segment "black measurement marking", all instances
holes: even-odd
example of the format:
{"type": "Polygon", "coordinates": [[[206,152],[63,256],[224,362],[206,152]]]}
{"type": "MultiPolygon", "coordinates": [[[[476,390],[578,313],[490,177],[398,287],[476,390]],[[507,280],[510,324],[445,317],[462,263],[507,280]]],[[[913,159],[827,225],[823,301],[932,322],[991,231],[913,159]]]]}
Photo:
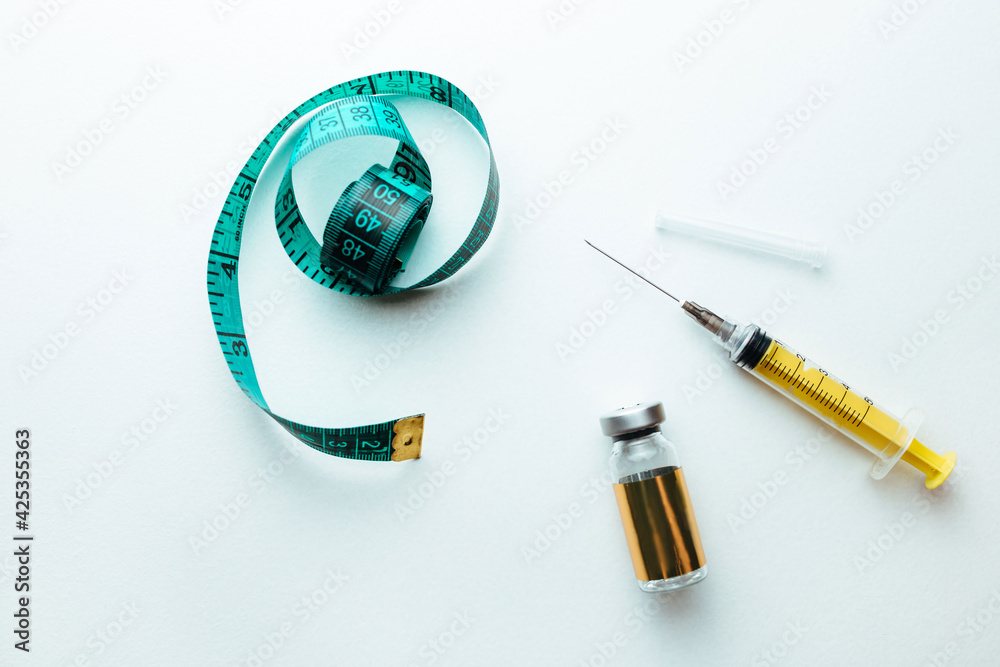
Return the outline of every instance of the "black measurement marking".
{"type": "Polygon", "coordinates": [[[860,426],[864,421],[867,416],[867,415],[871,408],[871,404],[868,404],[868,407],[867,407],[865,412],[856,423],[856,425],[860,426]]]}
{"type": "Polygon", "coordinates": [[[798,370],[801,366],[801,359],[793,371],[787,375],[786,381],[790,381],[790,377],[791,379],[798,371],[798,370]]]}
{"type": "Polygon", "coordinates": [[[844,394],[842,395],[834,408],[834,412],[837,412],[836,411],[843,402],[846,397],[848,393],[847,389],[845,388],[844,394]]]}
{"type": "Polygon", "coordinates": [[[813,389],[812,394],[812,398],[816,398],[817,397],[819,393],[819,389],[823,382],[826,378],[825,374],[816,385],[813,389]]]}

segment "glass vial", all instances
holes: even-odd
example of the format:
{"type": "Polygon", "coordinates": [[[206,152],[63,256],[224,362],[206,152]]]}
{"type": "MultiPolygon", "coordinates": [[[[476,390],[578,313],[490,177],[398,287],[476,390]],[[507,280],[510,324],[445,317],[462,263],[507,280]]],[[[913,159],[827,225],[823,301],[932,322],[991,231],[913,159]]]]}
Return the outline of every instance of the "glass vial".
{"type": "Polygon", "coordinates": [[[665,419],[662,402],[640,404],[610,412],[600,418],[601,430],[614,441],[610,464],[615,493],[639,586],[643,591],[657,593],[679,589],[701,581],[707,574],[707,566],[693,510],[691,506],[684,476],[675,447],[661,434],[660,425],[665,419]]]}

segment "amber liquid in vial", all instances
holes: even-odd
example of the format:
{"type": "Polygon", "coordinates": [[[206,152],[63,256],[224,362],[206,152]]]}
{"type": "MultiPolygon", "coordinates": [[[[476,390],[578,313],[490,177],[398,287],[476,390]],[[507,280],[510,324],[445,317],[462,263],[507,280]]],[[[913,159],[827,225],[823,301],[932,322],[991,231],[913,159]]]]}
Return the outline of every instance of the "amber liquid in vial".
{"type": "Polygon", "coordinates": [[[641,581],[652,581],[668,579],[688,574],[704,566],[706,562],[696,522],[690,502],[683,472],[680,467],[669,466],[627,476],[613,486],[624,527],[636,576],[641,581]]]}

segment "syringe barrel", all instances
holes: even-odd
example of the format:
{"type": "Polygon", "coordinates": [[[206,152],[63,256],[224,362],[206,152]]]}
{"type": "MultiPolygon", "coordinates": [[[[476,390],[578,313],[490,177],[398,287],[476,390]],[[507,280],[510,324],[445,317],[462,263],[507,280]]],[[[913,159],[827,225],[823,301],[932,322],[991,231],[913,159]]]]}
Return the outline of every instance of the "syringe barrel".
{"type": "Polygon", "coordinates": [[[732,337],[741,339],[740,345],[727,346],[734,362],[765,384],[819,418],[875,455],[876,459],[871,471],[872,478],[881,479],[905,453],[913,440],[920,421],[920,413],[911,410],[903,419],[897,417],[793,349],[771,337],[754,325],[746,325],[732,337]]]}

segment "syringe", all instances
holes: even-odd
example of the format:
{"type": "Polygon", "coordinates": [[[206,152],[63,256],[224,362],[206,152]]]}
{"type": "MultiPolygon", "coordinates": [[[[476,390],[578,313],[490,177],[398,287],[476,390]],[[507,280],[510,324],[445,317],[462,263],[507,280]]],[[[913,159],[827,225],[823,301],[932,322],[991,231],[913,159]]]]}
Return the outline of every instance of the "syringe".
{"type": "Polygon", "coordinates": [[[729,353],[729,358],[741,368],[819,418],[875,455],[876,460],[871,470],[871,477],[881,480],[900,458],[926,475],[925,486],[930,489],[938,487],[950,474],[956,462],[956,454],[952,451],[940,456],[914,438],[922,417],[918,410],[911,410],[900,420],[807,358],[752,324],[742,324],[728,320],[693,302],[680,300],[587,241],[588,245],[673,299],[684,311],[713,336],[714,340],[729,353]]]}

